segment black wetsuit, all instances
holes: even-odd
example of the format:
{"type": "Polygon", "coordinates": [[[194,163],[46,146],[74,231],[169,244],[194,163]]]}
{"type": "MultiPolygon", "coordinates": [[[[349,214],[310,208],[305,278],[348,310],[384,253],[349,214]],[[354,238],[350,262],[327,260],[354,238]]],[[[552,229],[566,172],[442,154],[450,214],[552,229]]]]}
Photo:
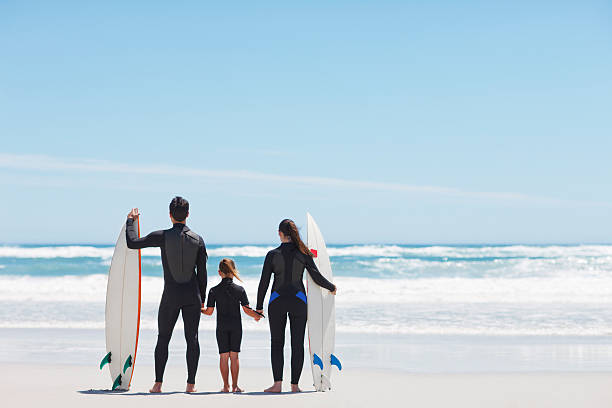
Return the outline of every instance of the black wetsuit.
{"type": "Polygon", "coordinates": [[[283,243],[277,248],[269,252],[265,259],[258,290],[257,303],[257,310],[262,310],[265,297],[272,274],[274,274],[274,279],[268,307],[268,314],[271,336],[271,358],[274,381],[282,381],[284,360],[283,350],[285,339],[285,330],[288,315],[290,321],[291,343],[291,384],[298,384],[303,366],[304,356],[304,338],[307,319],[306,292],[303,283],[303,271],[307,270],[315,283],[331,291],[335,290],[335,286],[321,275],[312,258],[301,253],[294,243],[283,243]]]}
{"type": "Polygon", "coordinates": [[[158,339],[155,351],[155,368],[156,382],[162,382],[165,368],[168,357],[168,346],[180,311],[182,315],[187,349],[188,383],[194,384],[200,352],[198,337],[198,330],[202,304],[205,297],[207,282],[207,273],[206,269],[207,253],[203,239],[188,228],[185,224],[175,223],[171,229],[155,231],[142,238],[138,238],[136,228],[132,219],[128,219],[126,230],[127,246],[132,249],[137,249],[149,247],[160,247],[162,263],[164,274],[164,288],[158,312],[158,339]]]}
{"type": "Polygon", "coordinates": [[[216,286],[210,289],[207,303],[207,307],[217,307],[217,322],[216,337],[220,354],[230,352],[240,352],[240,348],[242,336],[240,305],[248,307],[249,303],[244,287],[234,284],[232,278],[223,278],[221,282],[216,286]]]}

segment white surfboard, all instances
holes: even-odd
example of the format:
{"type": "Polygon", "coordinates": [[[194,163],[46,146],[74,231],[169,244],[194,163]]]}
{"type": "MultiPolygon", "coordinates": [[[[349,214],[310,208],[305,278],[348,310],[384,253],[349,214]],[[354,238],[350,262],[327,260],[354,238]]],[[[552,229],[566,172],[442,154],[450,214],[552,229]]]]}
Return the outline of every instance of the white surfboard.
{"type": "MultiPolygon", "coordinates": [[[[117,241],[112,259],[108,277],[106,300],[105,322],[106,348],[107,353],[100,365],[100,370],[107,363],[113,384],[112,389],[128,390],[130,386],[136,357],[139,331],[141,295],[141,264],[140,251],[127,248],[126,227],[124,223],[117,241]]],[[[138,223],[138,235],[140,236],[139,225],[138,223]]]]}
{"type": "MultiPolygon", "coordinates": [[[[330,378],[332,365],[336,365],[341,370],[341,364],[334,354],[335,334],[335,297],[328,290],[317,285],[307,272],[307,294],[308,326],[310,358],[315,389],[319,391],[325,391],[331,389],[331,382],[330,378]]],[[[323,237],[317,225],[311,215],[307,212],[307,244],[313,255],[313,259],[321,274],[332,283],[333,279],[330,260],[323,237]]]]}

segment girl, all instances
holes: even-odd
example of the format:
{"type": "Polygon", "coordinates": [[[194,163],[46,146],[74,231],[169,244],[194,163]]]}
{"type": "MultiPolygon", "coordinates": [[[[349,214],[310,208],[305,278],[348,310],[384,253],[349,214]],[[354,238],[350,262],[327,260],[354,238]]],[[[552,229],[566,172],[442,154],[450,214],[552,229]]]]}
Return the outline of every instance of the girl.
{"type": "Polygon", "coordinates": [[[281,245],[267,254],[264,263],[258,290],[257,303],[257,312],[263,312],[263,303],[273,274],[274,278],[268,309],[271,338],[271,361],[274,380],[274,385],[263,391],[268,392],[280,393],[282,389],[283,369],[284,360],[283,355],[287,317],[290,321],[291,343],[291,392],[301,392],[298,383],[303,368],[304,354],[304,339],[307,320],[307,310],[305,290],[303,283],[303,275],[305,268],[316,284],[327,289],[335,296],[337,287],[327,280],[319,271],[312,258],[312,254],[301,239],[296,225],[292,220],[286,219],[280,223],[278,230],[281,245]]]}
{"type": "Polygon", "coordinates": [[[242,332],[240,309],[240,304],[246,314],[258,321],[263,315],[252,310],[249,306],[249,302],[244,288],[233,283],[233,277],[241,281],[233,260],[226,258],[220,262],[218,272],[222,279],[218,285],[210,289],[206,309],[202,308],[202,313],[208,315],[213,314],[215,303],[217,307],[217,324],[216,335],[220,357],[220,369],[223,381],[223,387],[222,392],[229,392],[229,383],[228,378],[229,372],[228,359],[231,360],[232,392],[243,392],[238,386],[239,361],[237,356],[240,351],[242,332]]]}

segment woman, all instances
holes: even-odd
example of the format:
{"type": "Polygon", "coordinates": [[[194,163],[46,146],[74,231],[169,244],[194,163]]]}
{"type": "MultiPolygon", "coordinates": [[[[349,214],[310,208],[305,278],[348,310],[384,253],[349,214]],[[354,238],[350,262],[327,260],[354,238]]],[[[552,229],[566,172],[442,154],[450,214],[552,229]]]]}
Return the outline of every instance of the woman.
{"type": "Polygon", "coordinates": [[[306,292],[303,283],[303,273],[306,268],[315,283],[324,288],[328,289],[332,294],[336,295],[336,286],[323,277],[313,261],[311,253],[301,239],[296,224],[292,220],[286,219],[280,223],[278,232],[282,245],[266,254],[258,290],[257,303],[257,312],[263,313],[263,304],[272,274],[274,274],[274,280],[268,308],[268,313],[271,335],[271,358],[274,381],[274,385],[263,391],[278,393],[282,391],[282,382],[284,358],[283,353],[287,315],[290,321],[291,343],[291,392],[300,392],[298,384],[303,366],[304,356],[304,338],[307,319],[306,292]]]}

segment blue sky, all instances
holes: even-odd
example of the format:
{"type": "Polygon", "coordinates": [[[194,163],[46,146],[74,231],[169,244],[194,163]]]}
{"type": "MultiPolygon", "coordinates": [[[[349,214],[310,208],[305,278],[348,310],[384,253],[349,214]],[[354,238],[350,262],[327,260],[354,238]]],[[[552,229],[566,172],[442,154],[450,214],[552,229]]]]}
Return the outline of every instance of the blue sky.
{"type": "Polygon", "coordinates": [[[422,2],[390,1],[286,2],[100,2],[0,2],[0,179],[2,216],[0,243],[113,242],[130,206],[141,207],[143,230],[167,227],[167,203],[177,193],[191,200],[191,226],[211,243],[275,243],[277,222],[288,216],[304,226],[306,210],[312,213],[329,242],[342,243],[556,243],[611,242],[612,114],[612,5],[603,1],[422,2]]]}

